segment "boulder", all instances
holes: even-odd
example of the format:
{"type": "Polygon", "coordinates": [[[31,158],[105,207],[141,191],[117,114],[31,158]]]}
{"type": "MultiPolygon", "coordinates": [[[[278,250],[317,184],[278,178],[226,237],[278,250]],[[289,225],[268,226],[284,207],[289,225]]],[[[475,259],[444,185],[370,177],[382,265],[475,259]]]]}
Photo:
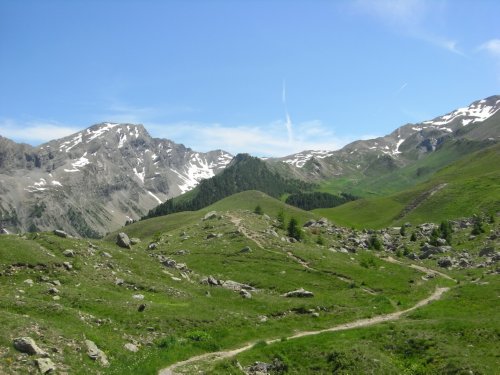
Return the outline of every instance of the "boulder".
{"type": "Polygon", "coordinates": [[[41,374],[46,374],[51,372],[55,372],[56,368],[55,364],[54,364],[50,358],[36,358],[35,362],[41,374]]]}
{"type": "Polygon", "coordinates": [[[129,342],[122,346],[124,347],[124,348],[133,353],[137,353],[139,350],[139,348],[135,345],[130,342],[129,342]]]}
{"type": "Polygon", "coordinates": [[[65,269],[69,271],[72,270],[73,267],[71,263],[69,262],[63,262],[63,265],[65,269]]]}
{"type": "Polygon", "coordinates": [[[29,337],[20,337],[13,340],[13,344],[14,348],[23,353],[26,353],[30,355],[34,355],[47,356],[48,354],[40,348],[37,345],[33,339],[29,337]]]}
{"type": "Polygon", "coordinates": [[[103,366],[109,366],[109,362],[105,353],[97,347],[97,346],[93,341],[89,340],[85,340],[85,342],[87,349],[87,355],[93,360],[98,362],[103,366]]]}
{"type": "Polygon", "coordinates": [[[305,289],[301,288],[296,290],[288,292],[282,295],[282,296],[287,297],[294,297],[307,298],[314,297],[314,295],[312,292],[304,290],[305,289]]]}
{"type": "Polygon", "coordinates": [[[218,280],[214,278],[214,277],[210,275],[209,277],[208,275],[207,281],[209,285],[213,285],[215,286],[219,285],[219,284],[218,280]]]}
{"type": "Polygon", "coordinates": [[[251,293],[244,289],[241,289],[243,290],[239,290],[241,291],[239,292],[242,297],[247,299],[251,299],[252,297],[251,293]]]}
{"type": "Polygon", "coordinates": [[[130,243],[131,245],[135,245],[141,243],[141,240],[138,238],[130,238],[130,243]]]}
{"type": "Polygon", "coordinates": [[[203,221],[214,219],[217,217],[217,213],[216,211],[212,211],[208,213],[204,216],[203,220],[205,220],[203,221]]]}
{"type": "Polygon", "coordinates": [[[479,253],[480,258],[481,257],[490,256],[494,254],[495,253],[495,249],[492,247],[486,247],[482,249],[481,249],[479,253]]]}
{"type": "Polygon", "coordinates": [[[68,235],[65,231],[61,230],[54,230],[54,232],[53,233],[58,236],[63,238],[67,238],[68,236],[68,235]]]}
{"type": "Polygon", "coordinates": [[[122,232],[121,232],[117,234],[116,244],[119,246],[123,248],[131,249],[131,243],[129,238],[127,234],[122,232]]]}
{"type": "Polygon", "coordinates": [[[150,243],[148,246],[148,249],[151,250],[153,250],[157,248],[158,244],[156,242],[152,242],[154,243],[150,243]]]}
{"type": "Polygon", "coordinates": [[[451,267],[453,264],[452,259],[449,257],[443,257],[438,260],[438,264],[440,267],[447,268],[451,267]]]}
{"type": "Polygon", "coordinates": [[[246,246],[240,250],[240,253],[248,253],[252,252],[252,249],[248,246],[246,246]]]}
{"type": "Polygon", "coordinates": [[[125,349],[127,350],[135,353],[139,351],[139,349],[135,344],[131,343],[126,343],[124,346],[125,349]]]}
{"type": "Polygon", "coordinates": [[[138,308],[138,312],[143,312],[145,310],[146,306],[146,304],[140,304],[138,308]]]}
{"type": "Polygon", "coordinates": [[[74,250],[70,249],[68,249],[63,252],[63,254],[64,256],[69,257],[74,257],[75,255],[75,254],[74,250]]]}
{"type": "Polygon", "coordinates": [[[222,287],[227,289],[235,291],[248,290],[254,291],[256,289],[250,286],[251,285],[244,284],[230,280],[227,280],[222,283],[222,287]]]}
{"type": "Polygon", "coordinates": [[[316,222],[317,221],[310,219],[312,220],[308,220],[303,226],[304,227],[308,227],[313,226],[316,222]]]}
{"type": "Polygon", "coordinates": [[[140,294],[136,294],[132,296],[132,298],[138,300],[142,300],[144,299],[144,295],[140,294]]]}

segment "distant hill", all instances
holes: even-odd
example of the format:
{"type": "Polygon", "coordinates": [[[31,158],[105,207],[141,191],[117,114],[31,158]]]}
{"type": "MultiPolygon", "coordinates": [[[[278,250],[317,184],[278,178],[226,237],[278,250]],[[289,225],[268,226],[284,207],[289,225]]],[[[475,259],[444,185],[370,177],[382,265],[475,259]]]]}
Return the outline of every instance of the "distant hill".
{"type": "Polygon", "coordinates": [[[257,190],[267,194],[272,197],[277,198],[286,193],[297,193],[306,190],[312,189],[314,185],[297,179],[287,178],[270,168],[268,164],[258,158],[253,157],[247,154],[238,154],[224,171],[212,178],[202,181],[195,189],[184,195],[173,199],[171,199],[151,210],[144,218],[150,218],[177,212],[199,210],[233,194],[249,190],[257,190]]]}
{"type": "Polygon", "coordinates": [[[472,215],[479,212],[494,214],[500,210],[500,145],[496,144],[465,156],[441,169],[425,182],[391,195],[380,197],[367,198],[345,204],[336,208],[314,210],[317,214],[325,216],[342,225],[354,226],[359,228],[366,227],[378,228],[391,225],[399,225],[405,222],[421,223],[427,221],[438,221],[472,215]]]}

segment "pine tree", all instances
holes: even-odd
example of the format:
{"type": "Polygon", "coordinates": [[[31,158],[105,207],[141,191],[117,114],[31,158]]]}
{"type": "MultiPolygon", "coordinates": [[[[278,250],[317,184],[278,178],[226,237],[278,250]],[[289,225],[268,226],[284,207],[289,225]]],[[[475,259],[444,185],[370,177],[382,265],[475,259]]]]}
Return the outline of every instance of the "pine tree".
{"type": "Polygon", "coordinates": [[[293,217],[292,217],[288,225],[287,230],[288,236],[297,239],[295,240],[299,240],[302,238],[302,234],[300,229],[298,225],[298,221],[293,217]]]}

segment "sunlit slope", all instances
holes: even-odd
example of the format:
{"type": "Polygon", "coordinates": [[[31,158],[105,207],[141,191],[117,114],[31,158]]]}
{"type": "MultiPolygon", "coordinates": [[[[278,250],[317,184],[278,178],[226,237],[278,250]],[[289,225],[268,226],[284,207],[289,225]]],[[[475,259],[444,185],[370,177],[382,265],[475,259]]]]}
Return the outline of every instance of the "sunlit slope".
{"type": "Polygon", "coordinates": [[[391,225],[397,225],[404,222],[411,222],[438,221],[471,215],[478,212],[497,212],[500,208],[500,145],[495,145],[462,158],[437,172],[427,181],[405,191],[385,197],[369,198],[362,199],[331,209],[320,209],[313,211],[319,215],[326,216],[341,225],[378,228],[391,225]]]}

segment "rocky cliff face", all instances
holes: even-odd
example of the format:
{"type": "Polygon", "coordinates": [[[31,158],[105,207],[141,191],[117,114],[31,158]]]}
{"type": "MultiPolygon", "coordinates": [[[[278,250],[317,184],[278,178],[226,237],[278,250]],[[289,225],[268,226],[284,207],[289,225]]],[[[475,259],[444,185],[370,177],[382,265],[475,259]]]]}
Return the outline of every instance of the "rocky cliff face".
{"type": "Polygon", "coordinates": [[[74,235],[97,236],[124,225],[126,221],[138,219],[150,209],[169,198],[179,195],[193,188],[203,179],[211,177],[221,171],[232,160],[232,155],[220,150],[200,153],[168,140],[152,138],[142,125],[102,123],[62,139],[51,141],[38,147],[15,143],[0,136],[0,225],[15,231],[62,229],[74,235]]]}

